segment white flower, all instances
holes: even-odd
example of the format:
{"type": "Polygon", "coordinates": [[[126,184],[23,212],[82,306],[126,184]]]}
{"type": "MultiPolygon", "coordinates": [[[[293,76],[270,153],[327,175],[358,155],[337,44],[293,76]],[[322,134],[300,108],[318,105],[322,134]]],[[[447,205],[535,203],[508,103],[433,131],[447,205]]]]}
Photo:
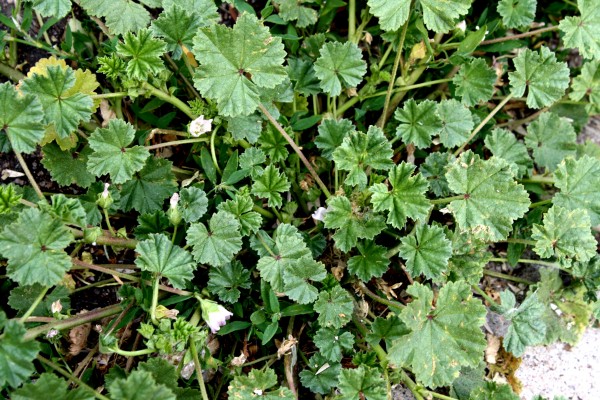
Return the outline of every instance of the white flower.
{"type": "Polygon", "coordinates": [[[55,329],[51,329],[46,335],[47,338],[49,339],[54,337],[58,335],[59,333],[59,331],[55,329]]]}
{"type": "Polygon", "coordinates": [[[189,131],[192,136],[197,137],[207,132],[211,132],[212,127],[211,125],[213,120],[211,119],[205,120],[203,115],[202,115],[191,122],[189,127],[189,131]]]}
{"type": "Polygon", "coordinates": [[[179,201],[180,197],[178,193],[174,193],[170,199],[170,207],[172,208],[176,208],[179,201]]]}
{"type": "Polygon", "coordinates": [[[312,218],[319,221],[323,221],[325,216],[327,212],[327,209],[323,207],[319,207],[312,215],[312,218]]]}
{"type": "Polygon", "coordinates": [[[101,195],[102,198],[106,199],[108,198],[110,194],[108,188],[109,190],[110,184],[108,183],[104,183],[104,189],[101,195]]]}
{"type": "Polygon", "coordinates": [[[466,30],[466,22],[467,21],[463,20],[462,21],[456,24],[456,28],[461,30],[464,33],[466,30]]]}
{"type": "Polygon", "coordinates": [[[210,328],[213,334],[219,331],[220,327],[225,325],[227,320],[234,315],[223,307],[214,301],[201,299],[202,316],[205,321],[210,328]]]}
{"type": "Polygon", "coordinates": [[[60,300],[61,299],[57,300],[51,304],[51,311],[54,315],[54,313],[59,313],[62,311],[63,307],[60,300]]]}

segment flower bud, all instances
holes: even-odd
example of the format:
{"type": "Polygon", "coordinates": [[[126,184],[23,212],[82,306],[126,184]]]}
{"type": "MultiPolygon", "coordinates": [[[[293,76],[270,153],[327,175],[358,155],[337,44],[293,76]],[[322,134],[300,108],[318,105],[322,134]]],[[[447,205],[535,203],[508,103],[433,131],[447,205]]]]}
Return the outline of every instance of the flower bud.
{"type": "Polygon", "coordinates": [[[178,193],[174,193],[170,200],[170,206],[168,210],[167,211],[167,215],[171,224],[174,226],[178,226],[181,223],[182,217],[178,207],[179,198],[179,194],[178,193]]]}
{"type": "Polygon", "coordinates": [[[105,183],[103,192],[99,194],[96,203],[97,204],[104,209],[108,209],[113,203],[113,200],[111,195],[108,189],[110,185],[109,183],[105,183]]]}
{"type": "Polygon", "coordinates": [[[202,316],[205,321],[210,328],[213,334],[219,331],[220,327],[225,325],[227,320],[234,314],[230,312],[222,306],[215,302],[210,300],[200,299],[200,301],[202,312],[202,316]]]}

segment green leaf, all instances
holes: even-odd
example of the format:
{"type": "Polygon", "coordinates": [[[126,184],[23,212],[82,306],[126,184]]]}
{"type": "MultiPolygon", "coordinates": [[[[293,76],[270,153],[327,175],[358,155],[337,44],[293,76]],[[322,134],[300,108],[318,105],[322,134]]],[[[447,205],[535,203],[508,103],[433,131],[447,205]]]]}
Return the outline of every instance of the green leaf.
{"type": "Polygon", "coordinates": [[[432,142],[432,137],[438,134],[442,131],[443,125],[437,113],[437,103],[430,100],[425,100],[418,103],[412,99],[410,99],[404,103],[403,109],[397,109],[394,114],[395,119],[400,122],[396,130],[396,135],[400,137],[405,142],[414,144],[418,148],[422,148],[429,147],[432,142]]]}
{"type": "MultiPolygon", "coordinates": [[[[269,237],[266,243],[261,242],[260,246],[268,245],[272,253],[267,252],[268,255],[262,255],[257,264],[257,268],[261,275],[261,278],[270,283],[271,286],[275,292],[284,292],[284,275],[293,265],[298,264],[302,258],[312,256],[297,228],[288,224],[280,224],[274,232],[274,239],[272,242],[269,237]]],[[[261,232],[257,232],[257,236],[262,238],[261,232]]],[[[266,252],[264,248],[261,251],[266,252]]]]}
{"type": "Polygon", "coordinates": [[[113,34],[118,35],[125,34],[128,32],[136,32],[141,29],[146,27],[149,23],[151,18],[149,12],[141,5],[128,0],[80,0],[80,5],[90,14],[97,17],[105,17],[106,25],[113,34]]]}
{"type": "Polygon", "coordinates": [[[137,219],[137,225],[133,232],[138,240],[143,240],[148,238],[150,233],[161,233],[167,231],[171,226],[168,218],[163,210],[158,210],[153,213],[141,214],[137,219]]]}
{"type": "Polygon", "coordinates": [[[352,257],[348,260],[347,266],[349,272],[359,277],[362,281],[367,282],[374,277],[378,278],[382,276],[387,270],[390,262],[388,257],[386,256],[387,250],[385,247],[377,245],[372,241],[365,241],[357,244],[357,248],[360,254],[352,257]]]}
{"type": "Polygon", "coordinates": [[[281,39],[270,35],[268,28],[262,25],[255,16],[248,14],[241,14],[233,28],[228,28],[223,25],[214,25],[200,30],[194,38],[194,52],[200,63],[194,79],[195,84],[203,96],[216,100],[221,115],[225,116],[250,115],[258,108],[260,91],[265,88],[273,88],[282,83],[287,75],[283,66],[285,53],[281,39]]]}
{"type": "Polygon", "coordinates": [[[341,146],[336,149],[333,153],[333,158],[338,169],[349,172],[344,184],[363,188],[367,185],[367,178],[366,171],[368,167],[378,170],[390,170],[394,164],[392,160],[393,153],[391,145],[380,128],[374,126],[370,126],[366,134],[362,132],[350,132],[344,139],[341,146]]]}
{"type": "Polygon", "coordinates": [[[316,10],[302,5],[305,3],[312,3],[312,0],[275,0],[279,7],[279,15],[286,21],[296,21],[295,26],[299,28],[304,28],[317,22],[318,15],[316,10]]]}
{"type": "Polygon", "coordinates": [[[10,213],[16,207],[20,204],[21,195],[17,193],[15,189],[15,185],[11,184],[6,185],[2,184],[4,185],[0,185],[0,214],[10,213]]]}
{"type": "Polygon", "coordinates": [[[71,9],[71,0],[27,0],[33,3],[34,10],[38,12],[41,16],[46,17],[52,17],[60,19],[64,17],[68,14],[71,9]]]}
{"type": "Polygon", "coordinates": [[[491,151],[494,156],[501,158],[512,164],[517,172],[517,177],[520,178],[527,174],[533,166],[533,163],[525,145],[520,141],[518,141],[514,134],[506,129],[496,128],[490,134],[485,137],[484,142],[487,148],[491,151]]]}
{"type": "Polygon", "coordinates": [[[198,15],[200,20],[205,21],[211,24],[219,22],[219,16],[217,7],[215,4],[214,0],[162,0],[162,5],[165,10],[171,9],[174,5],[186,11],[189,14],[194,13],[198,15]]]}
{"type": "Polygon", "coordinates": [[[456,86],[455,93],[462,98],[462,103],[468,106],[473,106],[481,102],[489,100],[492,96],[494,91],[494,85],[497,79],[495,71],[489,67],[484,59],[480,58],[474,58],[468,63],[462,64],[459,71],[452,80],[456,86]]]}
{"type": "Polygon", "coordinates": [[[116,400],[177,400],[175,394],[168,388],[164,385],[156,383],[151,373],[147,371],[138,370],[133,372],[125,379],[117,379],[110,383],[107,388],[111,399],[116,400]]]}
{"type": "Polygon", "coordinates": [[[590,61],[584,63],[581,72],[581,74],[574,78],[571,85],[571,90],[569,94],[570,99],[576,101],[582,100],[586,95],[590,104],[586,104],[586,111],[590,114],[600,114],[600,60],[590,61]]]}
{"type": "Polygon", "coordinates": [[[576,152],[576,134],[571,123],[566,118],[562,118],[551,112],[544,113],[527,127],[527,134],[525,137],[525,143],[528,147],[533,149],[534,160],[538,165],[554,171],[559,163],[565,158],[569,156],[574,156],[576,152]]]}
{"type": "Polygon", "coordinates": [[[451,243],[446,237],[442,228],[434,225],[425,225],[419,224],[411,235],[406,236],[401,239],[401,245],[399,249],[399,255],[403,258],[407,260],[406,267],[413,277],[423,274],[430,279],[436,279],[441,277],[447,270],[448,264],[452,251],[451,243]]]}
{"type": "Polygon", "coordinates": [[[262,133],[259,139],[260,148],[267,155],[269,160],[273,163],[280,161],[286,160],[288,156],[288,151],[286,147],[287,143],[286,139],[278,132],[269,125],[262,133]]]}
{"type": "Polygon", "coordinates": [[[199,28],[210,24],[210,22],[202,19],[199,15],[194,12],[190,12],[176,5],[170,7],[165,9],[158,18],[153,21],[150,29],[154,35],[164,39],[166,46],[166,51],[172,52],[172,58],[176,60],[180,59],[183,52],[181,45],[191,49],[193,44],[192,40],[199,28]]]}
{"type": "Polygon", "coordinates": [[[149,157],[143,169],[135,174],[132,179],[123,184],[121,194],[120,208],[126,211],[134,209],[143,214],[153,212],[162,208],[164,200],[172,195],[177,188],[175,177],[172,171],[172,163],[165,159],[149,157]]]}
{"type": "Polygon", "coordinates": [[[578,0],[577,4],[581,14],[579,17],[569,16],[564,18],[560,21],[559,28],[564,34],[563,41],[565,47],[577,48],[583,57],[589,59],[596,59],[600,58],[600,11],[596,0],[578,0]]]}
{"type": "Polygon", "coordinates": [[[262,218],[260,214],[252,210],[254,205],[249,195],[244,195],[237,193],[233,200],[228,200],[218,205],[218,209],[220,210],[229,212],[237,218],[241,226],[241,232],[242,236],[246,236],[251,233],[255,233],[259,230],[262,223],[262,218]]]}
{"type": "Polygon", "coordinates": [[[338,120],[329,118],[322,121],[318,128],[318,135],[314,141],[315,145],[321,150],[321,155],[328,160],[333,160],[333,152],[342,145],[344,138],[350,133],[356,132],[351,120],[345,119],[338,120]]]}
{"type": "Polygon", "coordinates": [[[430,190],[438,197],[444,197],[448,196],[450,192],[447,180],[445,176],[447,165],[455,158],[452,153],[432,152],[427,157],[424,163],[420,165],[420,171],[423,177],[428,178],[430,190]]]}
{"type": "Polygon", "coordinates": [[[134,140],[135,130],[132,125],[120,119],[112,119],[106,128],[99,128],[95,130],[89,138],[89,144],[93,152],[88,158],[88,170],[98,177],[105,174],[109,174],[112,181],[116,184],[123,183],[131,179],[133,174],[141,170],[150,154],[148,150],[141,146],[135,146],[127,148],[134,140]]]}
{"type": "Polygon", "coordinates": [[[64,68],[60,66],[48,66],[45,74],[41,74],[35,73],[22,81],[21,90],[25,93],[35,96],[41,104],[44,111],[44,123],[53,125],[59,138],[66,138],[75,130],[81,122],[88,121],[92,112],[93,102],[91,96],[79,92],[71,95],[67,92],[75,85],[76,81],[75,72],[70,68],[64,68]]]}
{"type": "Polygon", "coordinates": [[[324,219],[324,224],[327,229],[339,229],[333,236],[336,247],[345,252],[347,252],[356,245],[359,238],[371,240],[383,230],[386,225],[382,216],[373,213],[367,210],[361,210],[354,206],[346,196],[335,196],[327,200],[328,211],[324,219]]]}
{"type": "Polygon", "coordinates": [[[266,156],[264,152],[259,148],[254,147],[250,147],[241,154],[239,158],[239,166],[241,169],[249,171],[249,175],[253,177],[261,175],[265,169],[261,166],[266,160],[266,156]]]}
{"type": "Polygon", "coordinates": [[[135,263],[141,270],[150,272],[167,278],[172,286],[181,289],[185,288],[186,283],[192,279],[196,264],[193,260],[192,256],[185,250],[178,246],[172,244],[170,239],[165,234],[149,234],[147,239],[139,242],[136,247],[137,256],[135,263]]]}
{"type": "Polygon", "coordinates": [[[314,310],[319,314],[318,319],[320,326],[325,327],[341,328],[351,320],[354,306],[352,297],[346,290],[339,286],[336,286],[327,291],[321,291],[317,300],[314,305],[314,310]]]}
{"type": "Polygon", "coordinates": [[[194,187],[186,187],[180,191],[180,199],[178,205],[184,220],[189,223],[196,222],[205,214],[208,208],[208,200],[205,192],[201,189],[194,187]]]}
{"type": "Polygon", "coordinates": [[[371,326],[370,332],[369,332],[366,337],[367,342],[378,345],[381,340],[385,340],[386,346],[389,349],[393,340],[410,333],[406,326],[399,317],[390,313],[386,318],[376,317],[371,326]]]}
{"type": "Polygon", "coordinates": [[[472,298],[470,285],[460,282],[448,283],[440,289],[434,306],[434,294],[428,287],[418,283],[413,284],[406,290],[414,299],[401,311],[400,318],[412,332],[396,340],[389,351],[390,361],[399,366],[410,366],[418,382],[433,388],[450,384],[457,377],[461,366],[477,366],[480,361],[482,353],[486,346],[486,341],[480,327],[485,323],[486,310],[481,302],[472,298]]]}
{"type": "Polygon", "coordinates": [[[11,393],[11,400],[35,400],[47,398],[50,393],[53,400],[91,400],[95,397],[83,388],[69,389],[68,382],[50,373],[43,373],[32,383],[27,383],[20,388],[11,393]]]}
{"type": "Polygon", "coordinates": [[[23,153],[30,153],[34,151],[38,143],[42,140],[45,130],[42,124],[44,120],[44,114],[42,106],[36,96],[26,94],[20,95],[11,83],[5,82],[0,85],[0,122],[2,135],[0,135],[0,139],[6,134],[14,150],[23,153]]]}
{"type": "Polygon", "coordinates": [[[10,278],[22,285],[28,285],[39,283],[45,286],[52,286],[61,281],[65,272],[71,268],[71,258],[64,250],[74,239],[72,234],[61,221],[54,219],[50,215],[35,208],[30,208],[21,212],[17,221],[5,227],[0,236],[0,253],[8,260],[7,273],[10,278]]]}
{"type": "Polygon", "coordinates": [[[216,267],[220,267],[231,261],[234,255],[241,249],[242,243],[240,231],[240,224],[233,215],[225,211],[219,211],[213,214],[209,222],[209,230],[204,224],[200,223],[192,224],[188,230],[186,239],[188,243],[192,245],[193,249],[192,253],[196,261],[216,267]]]}
{"type": "Polygon", "coordinates": [[[42,148],[43,154],[42,164],[50,172],[52,179],[62,186],[67,186],[75,184],[83,188],[89,187],[95,180],[95,176],[87,170],[87,166],[88,158],[92,151],[88,146],[84,147],[82,151],[78,152],[74,151],[62,151],[57,143],[49,143],[42,148]]]}
{"type": "Polygon", "coordinates": [[[395,31],[399,30],[408,18],[411,4],[411,1],[403,0],[368,0],[368,5],[372,14],[378,17],[381,29],[385,31],[395,31]]]}
{"type": "Polygon", "coordinates": [[[125,33],[123,43],[118,43],[116,47],[117,53],[127,60],[126,71],[128,78],[137,79],[141,81],[146,81],[149,76],[157,75],[164,69],[164,65],[160,57],[165,51],[165,42],[160,39],[153,37],[149,29],[140,29],[136,34],[129,32],[125,33]]]}
{"type": "Polygon", "coordinates": [[[302,385],[310,389],[314,393],[325,394],[329,393],[332,388],[337,386],[338,378],[341,368],[340,363],[330,363],[322,354],[316,353],[309,359],[308,366],[313,369],[303,369],[299,374],[302,385]]]}
{"type": "Polygon", "coordinates": [[[384,183],[378,183],[370,187],[369,190],[372,194],[371,201],[375,211],[379,212],[384,210],[389,212],[387,222],[398,229],[402,229],[406,223],[408,217],[414,220],[420,221],[425,219],[428,215],[431,205],[425,194],[428,188],[427,180],[419,173],[413,175],[415,169],[415,165],[403,162],[396,166],[390,171],[388,180],[393,189],[390,192],[384,183]]]}
{"type": "Polygon", "coordinates": [[[252,186],[251,193],[257,196],[268,200],[268,206],[274,208],[281,207],[282,203],[282,198],[280,193],[287,192],[290,188],[290,184],[285,174],[279,172],[278,168],[271,164],[264,171],[261,175],[256,177],[252,186]]]}
{"type": "Polygon", "coordinates": [[[470,395],[469,400],[518,400],[520,399],[512,390],[511,386],[507,384],[499,384],[495,382],[491,381],[486,381],[484,385],[474,389],[470,395]]]}
{"type": "Polygon", "coordinates": [[[4,328],[0,342],[0,386],[4,387],[7,385],[14,388],[18,387],[30,377],[36,371],[33,362],[39,351],[39,344],[35,341],[24,341],[23,337],[27,330],[19,323],[15,320],[6,321],[6,315],[4,311],[0,311],[0,329],[4,328]]]}
{"type": "Polygon", "coordinates": [[[512,95],[516,97],[520,97],[524,95],[527,88],[527,99],[526,103],[528,107],[537,109],[551,105],[562,97],[569,84],[569,68],[565,62],[558,62],[554,53],[543,45],[538,52],[528,49],[526,49],[517,56],[514,60],[515,71],[509,73],[509,79],[512,90],[512,95]]]}
{"type": "Polygon", "coordinates": [[[481,231],[484,236],[496,241],[505,239],[512,228],[513,221],[523,216],[527,211],[530,203],[528,194],[523,187],[515,182],[509,163],[501,158],[493,157],[485,161],[469,150],[463,154],[449,166],[446,176],[451,190],[464,198],[452,201],[448,206],[461,230],[481,231]]]}
{"type": "Polygon", "coordinates": [[[474,232],[466,234],[457,230],[451,234],[452,247],[453,251],[448,265],[449,265],[448,281],[455,281],[462,280],[472,285],[478,284],[483,276],[484,269],[493,256],[488,250],[489,245],[487,239],[481,237],[481,231],[479,235],[474,232]]]}
{"type": "Polygon", "coordinates": [[[361,365],[355,369],[342,369],[340,373],[338,387],[341,393],[340,400],[353,400],[361,398],[368,400],[387,400],[387,395],[386,384],[379,369],[361,365]]]}
{"type": "Polygon", "coordinates": [[[228,396],[233,399],[246,400],[252,400],[261,397],[267,400],[283,399],[290,400],[295,400],[294,394],[288,388],[282,387],[273,388],[277,385],[277,377],[275,373],[271,368],[264,371],[257,369],[253,369],[246,375],[237,375],[230,383],[228,389],[228,396]]]}
{"type": "MultiPolygon", "coordinates": [[[[247,139],[249,143],[254,144],[257,142],[262,132],[262,124],[263,122],[260,116],[256,114],[252,114],[247,116],[239,116],[227,118],[227,130],[232,133],[233,138],[237,140],[247,139]]],[[[254,147],[250,147],[245,151],[247,152],[251,150],[260,150],[254,147]]]]}
{"type": "Polygon", "coordinates": [[[460,102],[454,99],[442,101],[438,104],[437,111],[438,116],[442,124],[442,128],[439,133],[441,143],[448,148],[461,145],[467,141],[474,126],[473,116],[467,107],[463,106],[460,102]]]}
{"type": "Polygon", "coordinates": [[[558,205],[554,205],[544,216],[543,221],[543,225],[534,224],[532,231],[532,239],[536,240],[536,244],[533,250],[539,255],[544,258],[556,257],[561,264],[570,267],[573,261],[585,262],[590,260],[597,253],[597,243],[591,231],[591,224],[590,219],[587,213],[584,209],[577,209],[570,211],[558,205]]]}
{"type": "Polygon", "coordinates": [[[510,325],[503,339],[503,345],[506,350],[512,352],[517,358],[523,355],[526,346],[538,345],[542,343],[545,337],[546,331],[546,326],[542,318],[545,308],[538,298],[535,293],[529,295],[517,309],[516,304],[516,299],[513,293],[509,290],[505,290],[500,293],[501,303],[499,311],[506,319],[510,321],[510,325]]]}
{"type": "Polygon", "coordinates": [[[66,224],[75,225],[83,228],[87,226],[87,219],[86,212],[78,198],[68,198],[62,194],[53,194],[51,197],[51,206],[44,204],[40,204],[40,209],[48,213],[52,216],[66,224]]]}
{"type": "Polygon", "coordinates": [[[577,160],[570,158],[565,159],[557,168],[554,175],[556,188],[560,189],[553,199],[553,203],[558,206],[564,207],[568,210],[586,210],[593,226],[600,224],[600,196],[598,196],[598,189],[600,186],[600,160],[588,156],[584,156],[577,160]]]}
{"type": "Polygon", "coordinates": [[[508,28],[515,28],[528,27],[533,21],[535,17],[535,13],[537,4],[537,0],[500,0],[497,7],[498,12],[502,18],[503,24],[508,28]]]}
{"type": "Polygon", "coordinates": [[[287,60],[288,64],[287,71],[290,79],[293,83],[295,91],[307,96],[321,93],[319,78],[317,78],[313,67],[314,61],[310,59],[290,57],[287,60]]]}
{"type": "Polygon", "coordinates": [[[329,362],[338,362],[342,359],[342,350],[352,350],[354,343],[354,337],[352,333],[348,332],[342,332],[341,334],[338,328],[324,327],[317,331],[313,338],[314,343],[319,350],[319,354],[323,355],[329,362]]]}
{"type": "Polygon", "coordinates": [[[171,364],[166,360],[162,358],[150,358],[146,361],[138,364],[137,369],[141,371],[150,372],[156,383],[161,384],[174,391],[178,389],[178,373],[174,365],[171,364]]]}
{"type": "Polygon", "coordinates": [[[309,282],[319,282],[325,279],[327,272],[323,263],[313,260],[312,255],[305,255],[296,262],[291,263],[288,267],[283,270],[284,293],[290,298],[300,304],[309,304],[315,301],[318,296],[318,289],[309,282]]]}
{"type": "MultiPolygon", "coordinates": [[[[20,285],[11,290],[10,295],[8,298],[8,305],[15,310],[18,311],[18,315],[23,315],[30,307],[40,294],[46,288],[40,284],[35,284],[33,285],[20,285]]],[[[33,315],[40,316],[46,316],[50,317],[53,315],[52,310],[52,303],[59,299],[64,309],[70,309],[70,290],[64,286],[58,285],[49,293],[45,296],[43,300],[35,309],[33,315]]]]}
{"type": "Polygon", "coordinates": [[[237,261],[233,261],[232,263],[228,263],[220,267],[211,267],[209,273],[209,279],[207,287],[210,292],[218,295],[220,300],[229,303],[236,303],[241,295],[240,289],[248,289],[251,287],[250,276],[250,271],[244,268],[241,263],[237,261]]]}
{"type": "Polygon", "coordinates": [[[459,17],[466,14],[470,7],[472,0],[450,0],[442,2],[435,0],[419,0],[420,3],[423,10],[423,18],[427,28],[438,33],[445,33],[455,28],[455,26],[459,17]]]}
{"type": "Polygon", "coordinates": [[[349,42],[344,43],[336,42],[330,42],[324,44],[320,51],[320,55],[314,64],[315,75],[321,80],[320,87],[331,96],[339,96],[342,91],[342,87],[347,88],[356,88],[360,83],[367,70],[366,62],[362,59],[362,55],[361,51],[356,44],[349,42]]]}

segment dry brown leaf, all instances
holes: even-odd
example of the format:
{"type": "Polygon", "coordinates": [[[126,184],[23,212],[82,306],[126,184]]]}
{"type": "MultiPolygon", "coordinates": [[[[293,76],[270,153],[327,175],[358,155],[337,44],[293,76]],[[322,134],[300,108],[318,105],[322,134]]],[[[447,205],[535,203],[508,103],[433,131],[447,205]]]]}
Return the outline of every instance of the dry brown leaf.
{"type": "Polygon", "coordinates": [[[70,344],[69,349],[69,355],[74,356],[78,355],[86,346],[88,337],[90,333],[92,327],[91,323],[87,323],[76,327],[70,330],[69,335],[69,340],[70,344]]]}
{"type": "Polygon", "coordinates": [[[277,353],[278,359],[292,351],[297,346],[298,342],[298,340],[291,335],[289,335],[287,339],[286,339],[278,346],[278,350],[277,353]]]}
{"type": "Polygon", "coordinates": [[[485,351],[485,359],[488,364],[496,364],[498,352],[501,345],[501,339],[488,333],[487,338],[487,345],[485,351]]]}

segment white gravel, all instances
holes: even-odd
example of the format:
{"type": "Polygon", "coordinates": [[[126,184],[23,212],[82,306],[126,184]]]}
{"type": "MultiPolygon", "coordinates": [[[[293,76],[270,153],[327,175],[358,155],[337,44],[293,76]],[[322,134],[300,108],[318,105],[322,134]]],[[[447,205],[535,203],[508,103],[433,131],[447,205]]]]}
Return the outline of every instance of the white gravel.
{"type": "Polygon", "coordinates": [[[523,388],[520,399],[529,400],[534,396],[539,394],[549,399],[561,395],[571,400],[595,400],[600,399],[600,329],[588,328],[580,341],[576,346],[571,348],[563,343],[556,343],[547,347],[541,346],[528,348],[522,358],[522,363],[515,375],[523,382],[523,388]]]}

